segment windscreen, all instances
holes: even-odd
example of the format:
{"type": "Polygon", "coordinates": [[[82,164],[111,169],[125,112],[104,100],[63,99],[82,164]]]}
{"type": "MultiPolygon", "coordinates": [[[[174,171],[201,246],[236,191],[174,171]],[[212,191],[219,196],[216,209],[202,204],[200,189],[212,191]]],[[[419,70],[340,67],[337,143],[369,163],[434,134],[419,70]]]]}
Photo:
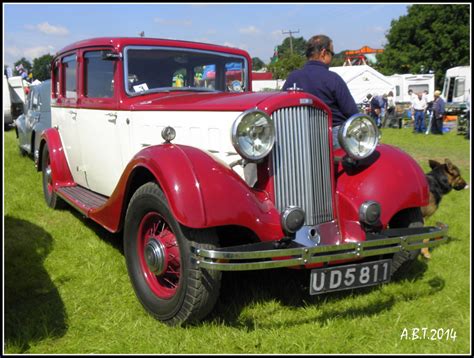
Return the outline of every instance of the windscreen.
{"type": "Polygon", "coordinates": [[[126,87],[128,95],[137,95],[151,92],[188,90],[194,91],[243,92],[247,86],[247,64],[245,58],[212,52],[164,48],[146,47],[127,47],[125,51],[125,71],[126,87]]]}

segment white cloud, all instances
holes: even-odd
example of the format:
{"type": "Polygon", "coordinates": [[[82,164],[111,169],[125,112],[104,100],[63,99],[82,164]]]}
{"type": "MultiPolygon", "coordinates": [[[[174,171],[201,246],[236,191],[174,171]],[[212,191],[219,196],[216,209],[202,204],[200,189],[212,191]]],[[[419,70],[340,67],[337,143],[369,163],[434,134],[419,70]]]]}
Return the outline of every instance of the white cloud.
{"type": "Polygon", "coordinates": [[[172,19],[173,20],[168,19],[158,18],[154,18],[154,22],[155,22],[162,25],[171,26],[186,26],[188,27],[193,25],[192,20],[186,19],[179,20],[181,19],[176,20],[172,19]]]}
{"type": "Polygon", "coordinates": [[[36,30],[48,35],[53,35],[64,36],[69,34],[69,30],[66,28],[62,26],[58,26],[52,25],[47,22],[45,22],[35,25],[25,25],[25,28],[29,30],[35,31],[36,30]]]}
{"type": "Polygon", "coordinates": [[[32,59],[37,58],[46,54],[50,54],[50,53],[54,52],[54,47],[50,46],[35,46],[37,47],[28,48],[24,50],[24,53],[26,58],[30,58],[32,59]]]}
{"type": "Polygon", "coordinates": [[[239,32],[243,34],[253,35],[256,34],[260,33],[260,30],[254,26],[252,25],[249,26],[244,28],[239,29],[239,32]]]}

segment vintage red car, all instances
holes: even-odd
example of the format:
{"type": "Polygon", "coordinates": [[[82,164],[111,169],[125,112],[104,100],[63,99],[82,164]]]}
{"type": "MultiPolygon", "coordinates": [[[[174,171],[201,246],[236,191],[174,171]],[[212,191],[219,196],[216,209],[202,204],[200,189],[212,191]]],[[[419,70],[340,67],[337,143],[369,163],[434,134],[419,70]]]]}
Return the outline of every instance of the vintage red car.
{"type": "Polygon", "coordinates": [[[96,38],[75,43],[61,50],[52,60],[52,127],[44,132],[36,165],[42,173],[45,200],[52,209],[65,201],[111,232],[123,231],[124,249],[129,275],[137,296],[145,308],[158,319],[171,325],[199,321],[210,312],[218,299],[222,270],[256,270],[281,267],[311,269],[310,294],[385,283],[403,263],[415,259],[420,248],[434,246],[447,241],[447,227],[424,227],[419,208],[428,203],[428,185],[423,172],[414,160],[400,149],[379,143],[379,132],[371,119],[361,114],[350,118],[338,133],[342,148],[335,150],[332,144],[331,112],[319,99],[295,88],[289,91],[252,93],[251,59],[247,52],[233,48],[192,42],[144,38],[96,38]]]}

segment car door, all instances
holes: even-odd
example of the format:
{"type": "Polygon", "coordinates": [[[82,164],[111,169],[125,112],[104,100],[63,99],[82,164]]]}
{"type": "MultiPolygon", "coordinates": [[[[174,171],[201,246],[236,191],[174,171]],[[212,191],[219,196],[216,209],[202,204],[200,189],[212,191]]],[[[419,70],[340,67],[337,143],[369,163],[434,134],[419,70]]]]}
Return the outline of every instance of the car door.
{"type": "Polygon", "coordinates": [[[128,138],[128,127],[126,114],[116,110],[115,75],[117,63],[104,55],[111,50],[103,49],[87,50],[82,53],[83,70],[81,72],[83,83],[83,89],[77,115],[78,131],[82,145],[81,150],[82,160],[88,189],[107,196],[111,195],[117,184],[123,171],[122,152],[122,146],[127,146],[128,138]]]}
{"type": "Polygon", "coordinates": [[[62,142],[69,168],[75,182],[82,186],[87,186],[87,182],[84,168],[82,160],[81,144],[81,140],[78,129],[78,111],[77,107],[78,93],[78,64],[76,51],[63,57],[61,61],[60,90],[60,95],[57,101],[57,105],[51,109],[52,113],[53,125],[57,126],[62,142]]]}

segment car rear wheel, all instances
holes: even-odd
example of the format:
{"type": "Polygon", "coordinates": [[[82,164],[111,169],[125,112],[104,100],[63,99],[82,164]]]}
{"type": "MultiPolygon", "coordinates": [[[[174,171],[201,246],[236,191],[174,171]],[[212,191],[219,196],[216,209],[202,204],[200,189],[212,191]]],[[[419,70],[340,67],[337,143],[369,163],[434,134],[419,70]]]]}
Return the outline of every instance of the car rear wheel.
{"type": "Polygon", "coordinates": [[[44,197],[46,202],[48,206],[54,209],[61,207],[61,199],[57,195],[53,189],[52,171],[50,158],[48,146],[49,145],[45,144],[42,151],[42,160],[41,164],[42,172],[42,180],[44,197]]]}
{"type": "MultiPolygon", "coordinates": [[[[423,227],[424,223],[420,208],[410,208],[401,211],[394,216],[391,220],[389,224],[390,228],[410,228],[423,227]]],[[[408,269],[415,260],[420,253],[420,250],[415,250],[413,251],[402,251],[394,254],[392,262],[392,274],[399,270],[403,270],[408,269]]]]}
{"type": "Polygon", "coordinates": [[[128,272],[136,294],[138,298],[146,310],[159,320],[170,325],[176,325],[198,321],[205,317],[213,308],[218,297],[220,288],[221,275],[219,271],[200,269],[191,258],[191,243],[199,247],[211,249],[217,247],[217,236],[213,230],[192,230],[184,227],[175,220],[163,193],[157,184],[150,182],[142,186],[134,193],[128,207],[125,219],[124,236],[124,249],[128,272]]]}

